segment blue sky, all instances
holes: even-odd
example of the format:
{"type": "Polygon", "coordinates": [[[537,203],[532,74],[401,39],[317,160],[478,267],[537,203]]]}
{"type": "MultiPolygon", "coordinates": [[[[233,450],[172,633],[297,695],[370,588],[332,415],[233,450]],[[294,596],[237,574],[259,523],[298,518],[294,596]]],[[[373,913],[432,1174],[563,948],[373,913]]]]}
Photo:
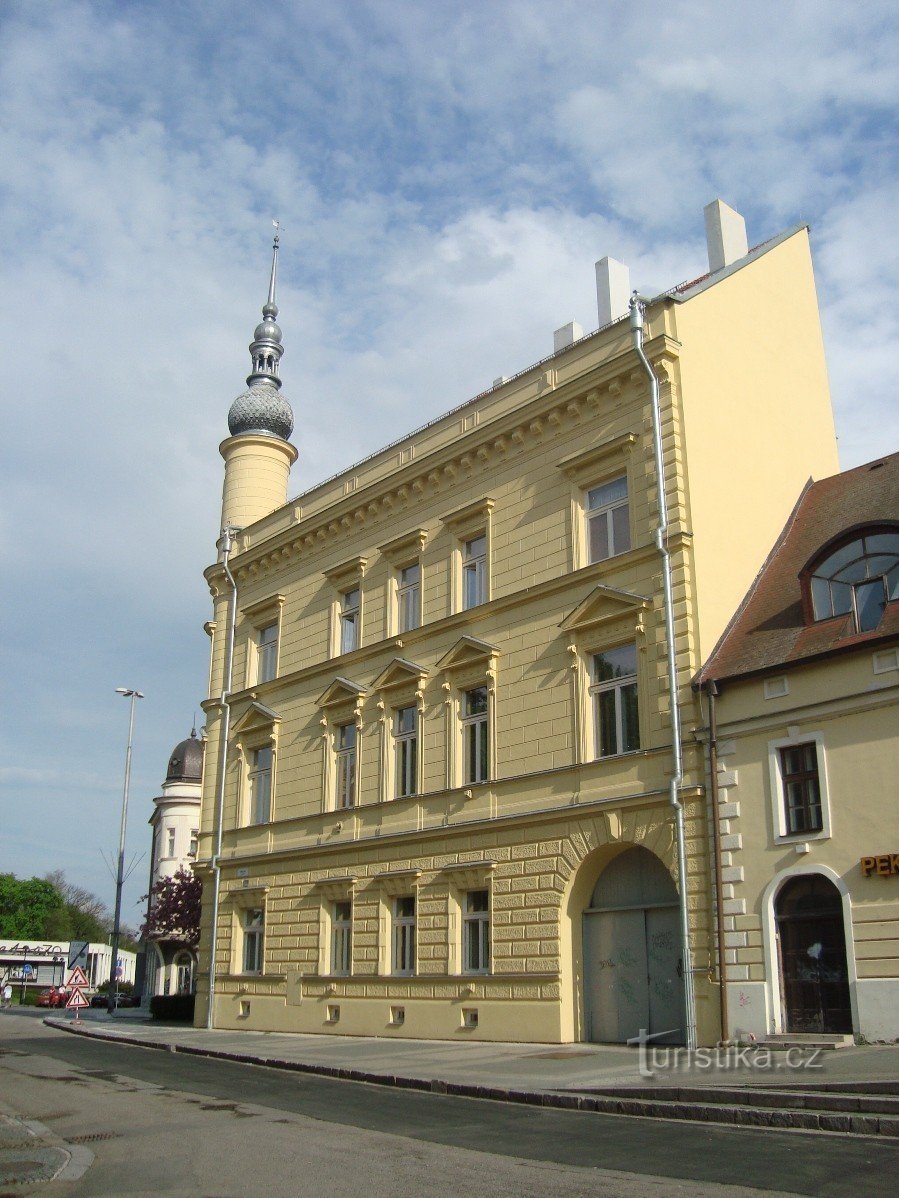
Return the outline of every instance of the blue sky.
{"type": "MultiPolygon", "coordinates": [[[[382,2],[33,4],[9,0],[0,9],[0,325],[2,329],[2,690],[0,868],[27,875],[57,868],[112,902],[112,885],[99,851],[116,848],[128,711],[115,686],[139,687],[128,856],[149,852],[148,818],[173,745],[187,733],[205,692],[208,596],[201,570],[214,558],[227,410],[248,372],[247,348],[265,294],[272,215],[284,223],[280,303],[286,350],[281,373],[296,415],[295,493],[552,351],[552,330],[572,319],[596,327],[593,262],[608,253],[630,264],[634,286],[657,291],[705,270],[702,206],[718,195],[745,214],[752,243],[801,220],[810,222],[843,467],[899,448],[894,366],[899,346],[896,205],[897,18],[892,3],[693,3],[382,2]]],[[[136,923],[147,859],[128,882],[124,916],[136,923]]]]}

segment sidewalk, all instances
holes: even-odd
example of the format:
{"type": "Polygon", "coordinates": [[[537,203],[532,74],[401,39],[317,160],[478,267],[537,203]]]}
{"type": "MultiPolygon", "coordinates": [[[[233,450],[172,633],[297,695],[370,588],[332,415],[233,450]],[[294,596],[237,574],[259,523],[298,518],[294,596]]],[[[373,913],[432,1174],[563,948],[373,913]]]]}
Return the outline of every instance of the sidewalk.
{"type": "Polygon", "coordinates": [[[801,1066],[783,1053],[745,1053],[708,1050],[711,1056],[689,1063],[680,1058],[672,1069],[674,1050],[658,1049],[641,1064],[639,1049],[617,1045],[457,1042],[198,1029],[189,1026],[154,1023],[139,1011],[93,1012],[77,1021],[67,1016],[45,1018],[47,1026],[151,1048],[208,1056],[376,1083],[538,1103],[553,1095],[563,1100],[557,1105],[579,1105],[575,1095],[632,1088],[756,1087],[795,1090],[877,1090],[899,1094],[899,1045],[854,1046],[822,1052],[812,1061],[804,1049],[801,1066]]]}

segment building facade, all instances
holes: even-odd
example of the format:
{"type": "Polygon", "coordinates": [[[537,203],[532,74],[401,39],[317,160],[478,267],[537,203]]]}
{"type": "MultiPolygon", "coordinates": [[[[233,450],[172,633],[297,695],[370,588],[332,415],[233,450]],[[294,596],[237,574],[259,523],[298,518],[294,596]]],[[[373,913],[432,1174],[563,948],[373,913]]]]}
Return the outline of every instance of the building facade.
{"type": "MultiPolygon", "coordinates": [[[[154,811],[149,821],[152,831],[151,868],[149,884],[148,925],[152,926],[152,888],[160,881],[173,877],[182,869],[191,869],[197,854],[200,820],[201,786],[205,742],[197,737],[196,729],[192,729],[190,735],[173,749],[160,795],[154,798],[154,811]]],[[[158,994],[192,994],[195,988],[197,956],[195,948],[182,937],[147,935],[145,942],[147,979],[144,998],[158,994]]]]}
{"type": "Polygon", "coordinates": [[[874,1041],[899,1039],[899,860],[895,801],[899,766],[899,453],[808,486],[735,619],[698,678],[715,717],[710,776],[728,874],[722,895],[728,1025],[734,1037],[805,1033],[852,1035],[874,1041]]]}
{"type": "Polygon", "coordinates": [[[710,273],[630,309],[626,268],[605,258],[597,266],[600,328],[587,336],[559,329],[554,354],[288,503],[292,414],[280,391],[275,274],[251,350],[253,372],[229,416],[219,560],[206,571],[214,603],[199,857],[205,889],[196,1020],[217,1027],[528,1041],[627,1040],[641,1032],[707,1044],[720,1034],[703,748],[693,734],[701,717],[690,681],[718,638],[808,476],[836,470],[836,451],[807,231],[800,227],[750,251],[738,215],[717,202],[707,209],[710,273]]]}

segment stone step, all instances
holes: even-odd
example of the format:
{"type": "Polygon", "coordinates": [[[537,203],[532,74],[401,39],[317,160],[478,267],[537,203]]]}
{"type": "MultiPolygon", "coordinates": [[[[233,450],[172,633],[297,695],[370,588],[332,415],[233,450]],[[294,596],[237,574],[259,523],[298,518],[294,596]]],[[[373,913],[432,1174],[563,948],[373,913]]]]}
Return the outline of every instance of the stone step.
{"type": "Polygon", "coordinates": [[[853,1035],[823,1034],[772,1034],[751,1042],[752,1044],[778,1051],[784,1051],[795,1048],[834,1050],[855,1045],[853,1035]]]}

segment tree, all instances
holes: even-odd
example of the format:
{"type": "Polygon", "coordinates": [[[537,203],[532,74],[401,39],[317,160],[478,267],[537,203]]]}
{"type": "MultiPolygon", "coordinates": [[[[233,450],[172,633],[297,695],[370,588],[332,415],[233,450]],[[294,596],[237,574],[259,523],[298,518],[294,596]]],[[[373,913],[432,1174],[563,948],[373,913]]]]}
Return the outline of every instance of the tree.
{"type": "Polygon", "coordinates": [[[44,879],[34,878],[20,880],[11,874],[1,874],[0,879],[0,937],[22,940],[44,939],[48,934],[55,937],[56,933],[47,929],[59,922],[65,911],[64,898],[52,883],[44,879]]]}
{"type": "Polygon", "coordinates": [[[149,893],[150,909],[148,921],[142,930],[147,939],[168,939],[181,940],[187,947],[195,948],[199,945],[202,881],[191,871],[182,867],[171,877],[163,878],[156,882],[149,893]]]}

